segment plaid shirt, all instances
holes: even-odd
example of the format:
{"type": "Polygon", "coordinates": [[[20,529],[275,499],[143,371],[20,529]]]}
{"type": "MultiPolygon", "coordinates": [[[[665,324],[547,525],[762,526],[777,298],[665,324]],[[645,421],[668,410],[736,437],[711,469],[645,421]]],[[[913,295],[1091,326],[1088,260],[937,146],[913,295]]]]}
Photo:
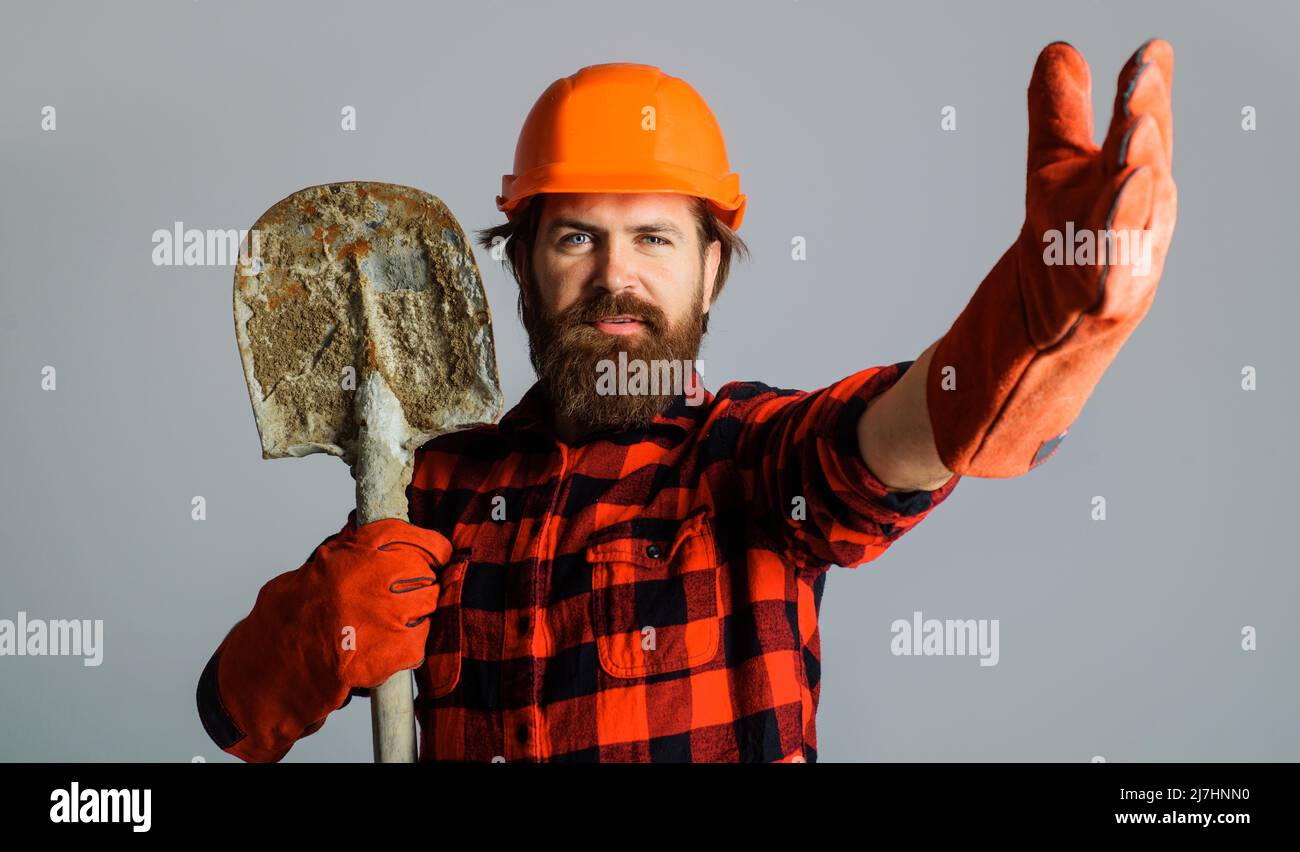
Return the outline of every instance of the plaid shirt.
{"type": "Polygon", "coordinates": [[[416,671],[421,760],[524,761],[816,761],[815,717],[820,689],[819,607],[829,566],[856,567],[879,556],[953,490],[958,476],[936,491],[888,492],[860,458],[856,427],[869,399],[890,387],[912,362],[865,369],[816,392],[776,389],[757,382],[731,382],[693,406],[681,394],[643,430],[598,433],[572,445],[557,440],[547,424],[545,390],[536,383],[500,423],[439,437],[418,450],[410,497],[410,522],[444,533],[455,550],[442,570],[439,607],[431,618],[426,664],[416,671]]]}

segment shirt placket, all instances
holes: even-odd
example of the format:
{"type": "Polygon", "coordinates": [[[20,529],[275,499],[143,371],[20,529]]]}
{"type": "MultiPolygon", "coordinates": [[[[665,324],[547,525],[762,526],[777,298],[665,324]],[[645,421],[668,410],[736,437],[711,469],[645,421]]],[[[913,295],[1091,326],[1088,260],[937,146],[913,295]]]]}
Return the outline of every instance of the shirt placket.
{"type": "Polygon", "coordinates": [[[504,648],[507,659],[513,660],[508,669],[515,674],[509,683],[502,684],[506,695],[514,698],[505,702],[504,735],[509,759],[535,761],[546,760],[546,738],[540,705],[542,677],[547,658],[548,637],[542,617],[549,573],[555,554],[554,525],[570,462],[570,449],[557,442],[557,451],[543,478],[554,474],[554,485],[551,489],[534,491],[534,503],[526,508],[525,517],[536,518],[527,570],[519,573],[510,584],[507,611],[516,613],[506,618],[504,648]]]}

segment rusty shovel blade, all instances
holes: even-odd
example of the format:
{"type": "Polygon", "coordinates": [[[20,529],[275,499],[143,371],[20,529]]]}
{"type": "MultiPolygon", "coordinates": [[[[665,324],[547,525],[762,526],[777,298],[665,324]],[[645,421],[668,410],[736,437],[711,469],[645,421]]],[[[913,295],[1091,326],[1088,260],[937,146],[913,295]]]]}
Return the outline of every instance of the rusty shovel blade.
{"type": "Polygon", "coordinates": [[[489,308],[476,261],[459,223],[439,198],[409,187],[373,182],[346,182],[304,188],[272,206],[252,228],[249,250],[235,269],[234,310],[238,345],[265,458],[297,457],[322,451],[355,463],[358,432],[355,397],[372,375],[378,375],[397,399],[406,422],[400,442],[410,452],[436,435],[496,421],[502,405],[489,308]]]}

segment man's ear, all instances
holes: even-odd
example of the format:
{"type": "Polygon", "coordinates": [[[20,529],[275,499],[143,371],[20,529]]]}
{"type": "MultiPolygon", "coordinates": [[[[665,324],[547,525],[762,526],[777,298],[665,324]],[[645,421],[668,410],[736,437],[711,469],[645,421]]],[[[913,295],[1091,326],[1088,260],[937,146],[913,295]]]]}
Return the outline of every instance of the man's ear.
{"type": "Polygon", "coordinates": [[[526,307],[530,306],[530,300],[531,288],[530,284],[531,278],[531,259],[529,256],[531,252],[531,247],[528,251],[522,252],[519,257],[516,271],[519,285],[521,290],[521,297],[526,307]]]}
{"type": "Polygon", "coordinates": [[[721,241],[715,240],[710,244],[705,258],[704,283],[704,291],[702,312],[707,313],[712,305],[712,300],[716,279],[721,257],[721,241]]]}

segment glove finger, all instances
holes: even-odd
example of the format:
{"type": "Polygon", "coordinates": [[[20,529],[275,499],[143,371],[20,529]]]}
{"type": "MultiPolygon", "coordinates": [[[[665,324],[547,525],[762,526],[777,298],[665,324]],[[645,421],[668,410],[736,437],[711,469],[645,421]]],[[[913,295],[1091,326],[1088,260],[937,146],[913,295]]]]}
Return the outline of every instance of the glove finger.
{"type": "Polygon", "coordinates": [[[1158,173],[1154,188],[1155,194],[1149,226],[1155,235],[1154,255],[1155,261],[1162,269],[1163,261],[1175,229],[1177,214],[1177,188],[1172,176],[1167,173],[1158,173]]]}
{"type": "Polygon", "coordinates": [[[1090,70],[1082,55],[1067,42],[1054,42],[1043,49],[1037,60],[1028,90],[1029,127],[1028,166],[1030,174],[1059,160],[1088,155],[1094,152],[1090,70]]]}
{"type": "Polygon", "coordinates": [[[1132,115],[1150,115],[1155,121],[1159,136],[1162,141],[1161,152],[1166,163],[1172,164],[1172,144],[1173,126],[1171,96],[1167,82],[1158,66],[1153,63],[1148,65],[1139,78],[1133,95],[1129,101],[1128,107],[1132,115]]]}
{"type": "Polygon", "coordinates": [[[391,580],[389,584],[388,591],[395,594],[407,594],[429,590],[436,590],[438,583],[436,575],[429,574],[391,580]]]}
{"type": "Polygon", "coordinates": [[[1119,168],[1124,169],[1134,166],[1151,166],[1159,172],[1168,172],[1170,161],[1165,159],[1165,141],[1160,134],[1160,123],[1150,113],[1144,112],[1134,119],[1134,125],[1128,129],[1128,140],[1119,153],[1119,168]]]}
{"type": "Polygon", "coordinates": [[[1171,98],[1174,68],[1174,54],[1172,46],[1164,39],[1151,39],[1139,49],[1143,61],[1149,65],[1148,70],[1143,73],[1129,102],[1129,106],[1133,114],[1149,113],[1156,119],[1160,136],[1164,144],[1164,159],[1167,164],[1172,164],[1173,123],[1171,98]]]}
{"type": "Polygon", "coordinates": [[[1102,303],[1097,312],[1098,316],[1133,321],[1146,313],[1159,278],[1159,271],[1153,264],[1153,234],[1150,228],[1153,204],[1156,193],[1157,170],[1144,166],[1127,175],[1115,199],[1106,232],[1111,238],[1105,247],[1098,245],[1099,260],[1104,259],[1105,273],[1102,303]]]}
{"type": "Polygon", "coordinates": [[[385,545],[401,542],[420,547],[429,552],[438,563],[444,563],[449,559],[452,548],[450,541],[440,533],[435,530],[424,528],[399,519],[383,519],[359,526],[351,540],[358,546],[373,549],[386,549],[385,545]]]}
{"type": "Polygon", "coordinates": [[[1120,72],[1110,125],[1103,147],[1107,164],[1116,164],[1134,117],[1149,113],[1155,120],[1162,145],[1163,158],[1166,164],[1172,163],[1172,110],[1168,74],[1172,74],[1172,48],[1162,40],[1152,40],[1140,47],[1128,61],[1120,72]]]}
{"type": "Polygon", "coordinates": [[[418,601],[406,602],[400,622],[407,628],[417,627],[427,621],[438,610],[438,602],[435,596],[433,600],[422,603],[418,601]]]}
{"type": "Polygon", "coordinates": [[[1136,168],[1128,174],[1118,179],[1120,183],[1111,203],[1111,211],[1106,220],[1106,229],[1112,231],[1126,231],[1136,229],[1146,229],[1149,224],[1153,194],[1153,183],[1155,170],[1149,167],[1136,168]]]}
{"type": "Polygon", "coordinates": [[[381,545],[375,548],[381,552],[417,555],[435,570],[445,566],[450,556],[451,548],[449,542],[441,546],[435,542],[424,542],[400,540],[394,540],[381,545]]]}
{"type": "Polygon", "coordinates": [[[393,603],[397,614],[399,623],[407,627],[417,626],[435,612],[438,608],[441,591],[441,584],[437,584],[430,586],[425,586],[400,595],[393,603]]]}
{"type": "Polygon", "coordinates": [[[400,542],[421,548],[431,555],[433,562],[438,565],[444,565],[449,562],[454,548],[450,540],[440,532],[408,523],[401,534],[390,539],[390,543],[400,542]]]}
{"type": "Polygon", "coordinates": [[[1127,127],[1113,150],[1113,159],[1107,159],[1107,168],[1111,174],[1118,174],[1135,167],[1151,167],[1158,171],[1168,172],[1168,164],[1165,158],[1165,146],[1161,138],[1157,120],[1148,113],[1142,113],[1129,120],[1127,127]]]}

